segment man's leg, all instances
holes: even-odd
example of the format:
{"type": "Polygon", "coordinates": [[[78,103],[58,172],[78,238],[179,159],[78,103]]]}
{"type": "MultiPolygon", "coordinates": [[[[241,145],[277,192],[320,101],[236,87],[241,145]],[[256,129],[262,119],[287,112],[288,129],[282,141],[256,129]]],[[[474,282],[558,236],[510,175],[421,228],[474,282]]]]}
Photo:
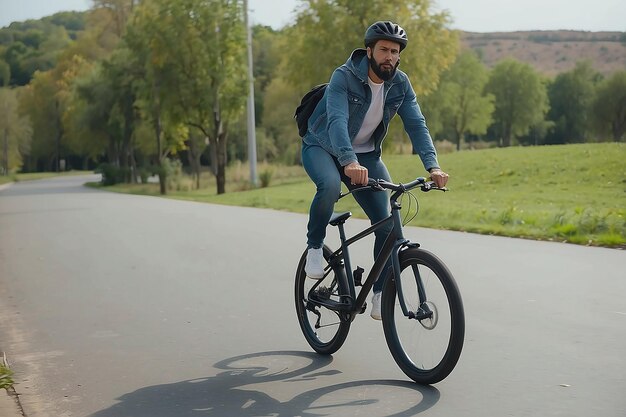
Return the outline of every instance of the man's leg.
{"type": "Polygon", "coordinates": [[[316,186],[317,191],[310,206],[307,239],[307,246],[310,248],[322,248],[326,232],[326,228],[333,212],[334,206],[341,191],[341,181],[339,172],[332,156],[322,148],[318,146],[312,146],[304,144],[302,151],[302,160],[305,170],[316,186]]]}
{"type": "MultiPolygon", "coordinates": [[[[368,191],[354,193],[355,199],[363,209],[370,220],[372,225],[390,216],[389,196],[389,192],[377,191],[368,191]]],[[[387,181],[391,181],[390,175],[383,161],[373,152],[364,154],[358,154],[359,163],[368,169],[368,174],[370,178],[379,179],[383,179],[387,181]]],[[[377,258],[392,227],[391,222],[389,224],[375,232],[374,259],[377,258]]],[[[378,279],[374,285],[373,291],[376,293],[382,291],[383,279],[378,279]]],[[[388,261],[388,265],[392,264],[388,261]]]]}

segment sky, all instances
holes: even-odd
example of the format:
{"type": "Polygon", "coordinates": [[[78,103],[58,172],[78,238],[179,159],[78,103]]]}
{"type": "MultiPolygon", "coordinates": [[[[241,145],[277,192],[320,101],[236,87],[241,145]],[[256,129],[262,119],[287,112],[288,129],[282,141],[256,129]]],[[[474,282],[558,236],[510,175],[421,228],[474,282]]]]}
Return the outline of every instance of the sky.
{"type": "MultiPolygon", "coordinates": [[[[448,10],[452,18],[452,28],[473,32],[485,32],[531,30],[573,30],[596,31],[626,31],[626,0],[596,0],[592,1],[572,0],[433,0],[436,10],[448,10]]],[[[74,10],[83,11],[91,8],[92,0],[0,0],[0,27],[8,26],[12,21],[21,21],[29,19],[37,19],[62,11],[74,10]]],[[[250,23],[268,25],[278,29],[293,22],[294,9],[301,4],[301,0],[248,0],[250,11],[250,23]]]]}

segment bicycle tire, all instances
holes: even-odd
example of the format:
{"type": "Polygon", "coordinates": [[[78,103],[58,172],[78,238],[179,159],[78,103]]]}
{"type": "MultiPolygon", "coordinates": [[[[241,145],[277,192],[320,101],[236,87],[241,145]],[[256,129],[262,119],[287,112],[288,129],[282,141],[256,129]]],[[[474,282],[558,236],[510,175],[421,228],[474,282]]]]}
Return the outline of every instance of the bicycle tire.
{"type": "MultiPolygon", "coordinates": [[[[331,354],[337,351],[344,343],[348,334],[351,322],[340,317],[340,313],[314,303],[309,304],[308,296],[310,288],[316,285],[318,281],[307,277],[305,272],[306,250],[299,261],[295,279],[295,304],[298,320],[305,339],[314,350],[321,354],[331,354]],[[322,327],[316,328],[315,323],[319,318],[322,327]],[[310,308],[316,309],[320,316],[316,315],[310,308]]],[[[345,281],[345,269],[342,263],[336,265],[321,281],[318,287],[323,286],[330,289],[330,297],[338,301],[344,299],[344,295],[348,293],[341,283],[345,281]]],[[[333,252],[325,245],[323,251],[326,260],[333,252]]]]}
{"type": "Polygon", "coordinates": [[[464,342],[465,322],[462,299],[456,283],[448,268],[434,254],[418,248],[409,248],[400,252],[400,264],[403,295],[409,309],[415,312],[420,305],[428,307],[432,312],[432,316],[422,321],[405,317],[399,303],[396,279],[388,276],[384,285],[381,303],[381,312],[385,337],[391,353],[396,363],[406,375],[417,383],[432,384],[439,382],[450,374],[459,360],[464,342]],[[428,302],[424,305],[419,299],[415,277],[414,265],[424,285],[428,302]]]}

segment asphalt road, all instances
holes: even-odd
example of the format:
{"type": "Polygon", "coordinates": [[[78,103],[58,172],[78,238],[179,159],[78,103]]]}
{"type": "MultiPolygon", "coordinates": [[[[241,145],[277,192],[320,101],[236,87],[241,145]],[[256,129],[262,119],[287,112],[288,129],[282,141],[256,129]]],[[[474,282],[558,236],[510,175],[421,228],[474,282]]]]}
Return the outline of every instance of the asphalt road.
{"type": "MultiPolygon", "coordinates": [[[[0,350],[6,351],[16,373],[16,387],[27,417],[74,417],[345,416],[571,416],[625,417],[626,405],[626,251],[411,228],[405,234],[440,256],[455,274],[464,299],[466,314],[466,343],[458,366],[447,379],[431,388],[410,383],[394,363],[386,347],[380,323],[364,315],[356,318],[344,347],[330,358],[314,355],[301,334],[293,308],[293,274],[304,245],[306,216],[269,210],[230,207],[103,192],[81,186],[94,176],[61,178],[19,183],[0,191],[0,350]]],[[[368,261],[370,240],[354,253],[360,265],[368,261]]],[[[352,232],[365,225],[365,221],[349,220],[352,232]]],[[[422,210],[428,210],[428,195],[422,197],[422,210]]],[[[337,242],[333,230],[329,243],[337,242]]]]}

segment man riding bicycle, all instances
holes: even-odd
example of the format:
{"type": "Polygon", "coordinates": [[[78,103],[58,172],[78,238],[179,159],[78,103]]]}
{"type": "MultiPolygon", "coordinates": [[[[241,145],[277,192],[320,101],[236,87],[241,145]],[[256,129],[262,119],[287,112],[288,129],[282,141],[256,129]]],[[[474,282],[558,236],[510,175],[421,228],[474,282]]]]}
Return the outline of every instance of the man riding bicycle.
{"type": "MultiPolygon", "coordinates": [[[[405,31],[397,23],[378,21],[366,30],[364,42],[366,48],[353,51],[347,62],[334,71],[324,94],[308,121],[308,129],[303,138],[302,160],[305,170],[316,186],[317,190],[310,207],[307,237],[307,256],[305,269],[307,276],[313,279],[321,279],[324,274],[324,261],[322,249],[328,223],[343,182],[350,189],[367,184],[368,177],[391,181],[388,171],[381,158],[381,144],[388,131],[389,122],[395,115],[399,114],[415,150],[432,179],[438,187],[445,187],[449,176],[440,169],[433,143],[408,76],[398,69],[401,51],[406,47],[408,39],[405,31]]],[[[373,224],[388,217],[390,213],[389,200],[386,192],[367,190],[353,195],[373,224]]],[[[381,320],[380,299],[383,283],[380,278],[373,287],[371,318],[381,320]]],[[[374,257],[378,256],[389,230],[382,228],[375,232],[374,257]]]]}

